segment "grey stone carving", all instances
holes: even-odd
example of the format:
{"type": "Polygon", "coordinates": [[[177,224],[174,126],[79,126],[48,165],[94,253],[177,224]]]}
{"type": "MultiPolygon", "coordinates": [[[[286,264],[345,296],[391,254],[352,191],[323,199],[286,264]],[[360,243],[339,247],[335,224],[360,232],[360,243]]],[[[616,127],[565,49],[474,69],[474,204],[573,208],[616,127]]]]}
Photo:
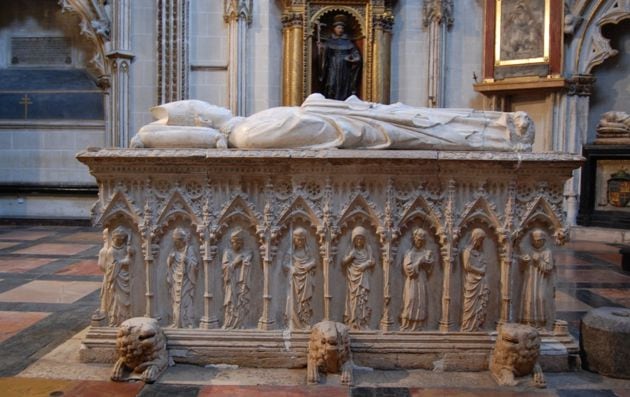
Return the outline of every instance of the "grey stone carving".
{"type": "Polygon", "coordinates": [[[420,330],[425,323],[427,317],[428,295],[428,290],[427,279],[430,274],[435,261],[433,253],[425,247],[426,239],[426,232],[422,229],[418,228],[413,231],[413,245],[405,254],[402,265],[405,278],[403,294],[403,304],[401,314],[401,331],[413,331],[420,330]]]}
{"type": "Polygon", "coordinates": [[[222,260],[224,303],[223,301],[224,314],[223,329],[237,328],[241,327],[244,319],[249,311],[249,303],[250,299],[249,294],[250,272],[252,264],[252,252],[244,246],[244,232],[239,229],[232,232],[230,239],[230,243],[231,247],[225,250],[222,260]]]}
{"type": "Polygon", "coordinates": [[[173,248],[167,259],[168,272],[167,277],[172,303],[172,327],[185,327],[192,328],[194,315],[193,300],[195,285],[196,285],[199,262],[189,241],[190,237],[188,233],[183,229],[178,227],[172,232],[173,248]]]}
{"type": "Polygon", "coordinates": [[[630,144],[630,113],[619,111],[610,111],[603,114],[597,126],[597,137],[595,141],[596,144],[630,144]]]}
{"type": "Polygon", "coordinates": [[[545,305],[546,302],[554,299],[554,289],[552,277],[552,272],[554,269],[554,263],[552,253],[550,249],[546,247],[547,234],[541,229],[535,229],[530,234],[531,249],[522,254],[519,258],[521,270],[524,274],[521,301],[520,323],[529,325],[538,328],[545,327],[547,321],[545,305]]]}
{"type": "Polygon", "coordinates": [[[358,226],[353,229],[351,237],[351,247],[343,259],[342,264],[344,266],[347,283],[346,299],[344,317],[344,323],[354,330],[366,329],[368,325],[371,315],[371,309],[368,303],[368,299],[370,291],[370,284],[368,271],[374,268],[375,262],[371,248],[367,241],[367,232],[365,228],[358,226]]]}
{"type": "Polygon", "coordinates": [[[472,230],[470,241],[468,245],[464,250],[461,256],[463,269],[465,273],[463,313],[461,328],[462,331],[477,331],[481,329],[486,319],[489,290],[486,275],[489,266],[488,257],[484,251],[484,240],[486,236],[485,232],[479,228],[472,230]]]}
{"type": "Polygon", "coordinates": [[[323,321],[314,325],[311,331],[308,347],[307,374],[307,383],[311,384],[320,382],[320,371],[326,373],[341,373],[341,384],[353,385],[353,364],[350,346],[349,328],[345,325],[337,322],[329,321],[323,321]]]}
{"type": "Polygon", "coordinates": [[[166,337],[155,319],[144,317],[134,317],[123,322],[120,326],[117,334],[116,347],[118,358],[112,371],[111,380],[120,381],[139,379],[147,383],[154,383],[168,365],[168,354],[166,348],[166,337]]]}
{"type": "Polygon", "coordinates": [[[490,372],[497,383],[502,386],[514,386],[518,384],[515,378],[533,374],[533,385],[542,388],[547,387],[542,370],[538,362],[541,341],[537,330],[530,326],[520,324],[508,323],[504,323],[500,328],[495,347],[490,362],[490,372]]]}
{"type": "Polygon", "coordinates": [[[108,236],[108,231],[106,228],[103,233],[104,241],[104,247],[99,251],[98,264],[104,274],[103,283],[101,288],[99,313],[95,313],[93,319],[98,320],[103,317],[107,317],[107,322],[109,326],[117,326],[130,317],[130,268],[134,254],[130,241],[131,236],[129,230],[122,226],[117,226],[111,234],[111,240],[108,236]]]}
{"type": "Polygon", "coordinates": [[[317,264],[315,256],[311,253],[307,243],[307,232],[304,228],[298,227],[292,232],[292,244],[291,249],[286,255],[283,262],[283,269],[288,276],[289,280],[289,285],[286,309],[286,317],[288,326],[293,329],[305,329],[310,327],[310,323],[313,313],[312,303],[314,286],[314,278],[317,264]]]}

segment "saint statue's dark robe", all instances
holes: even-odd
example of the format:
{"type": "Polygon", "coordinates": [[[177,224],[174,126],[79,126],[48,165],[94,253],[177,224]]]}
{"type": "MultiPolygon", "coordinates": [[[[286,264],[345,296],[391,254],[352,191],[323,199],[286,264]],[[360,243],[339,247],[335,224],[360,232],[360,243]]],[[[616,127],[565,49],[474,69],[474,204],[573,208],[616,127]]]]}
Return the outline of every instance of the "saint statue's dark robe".
{"type": "Polygon", "coordinates": [[[345,34],[341,36],[332,35],[327,42],[320,61],[321,70],[319,79],[322,86],[322,90],[325,97],[331,99],[344,100],[352,95],[356,95],[358,90],[358,83],[361,71],[361,56],[358,49],[352,41],[350,41],[345,34]]]}

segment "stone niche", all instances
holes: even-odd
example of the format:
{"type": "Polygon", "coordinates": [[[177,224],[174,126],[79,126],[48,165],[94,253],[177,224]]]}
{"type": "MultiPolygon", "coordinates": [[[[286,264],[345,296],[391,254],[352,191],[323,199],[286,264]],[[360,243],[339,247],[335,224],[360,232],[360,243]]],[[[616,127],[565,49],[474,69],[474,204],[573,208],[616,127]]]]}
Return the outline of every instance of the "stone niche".
{"type": "Polygon", "coordinates": [[[524,321],[523,306],[535,313],[542,340],[541,363],[544,369],[568,370],[579,350],[563,321],[555,320],[553,301],[555,269],[549,270],[541,305],[522,303],[526,280],[521,264],[531,252],[533,231],[544,237],[545,252],[565,240],[562,205],[564,183],[583,158],[569,154],[539,153],[336,150],[325,151],[251,150],[94,149],[80,153],[77,158],[88,166],[99,184],[99,198],[93,209],[95,223],[104,229],[104,246],[98,261],[105,270],[103,301],[82,344],[81,357],[84,362],[114,361],[116,326],[127,317],[142,315],[155,318],[165,328],[170,356],[177,362],[202,364],[223,363],[263,367],[305,367],[310,326],[322,320],[345,322],[350,328],[353,359],[359,365],[381,368],[418,368],[452,370],[486,370],[499,323],[524,321]],[[486,268],[481,282],[470,284],[464,261],[486,268]],[[128,230],[128,239],[113,235],[115,230],[128,230]]]}

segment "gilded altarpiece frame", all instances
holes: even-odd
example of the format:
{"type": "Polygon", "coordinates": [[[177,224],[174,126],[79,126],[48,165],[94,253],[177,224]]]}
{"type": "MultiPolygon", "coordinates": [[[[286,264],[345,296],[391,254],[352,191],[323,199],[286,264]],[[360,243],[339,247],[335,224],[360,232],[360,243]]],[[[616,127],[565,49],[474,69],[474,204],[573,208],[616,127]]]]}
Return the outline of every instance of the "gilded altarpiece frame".
{"type": "Polygon", "coordinates": [[[317,75],[317,43],[331,28],[335,16],[343,14],[346,18],[348,35],[361,53],[362,64],[358,95],[363,100],[385,103],[390,102],[391,58],[391,44],[392,28],[394,20],[392,10],[396,0],[348,0],[344,1],[316,0],[285,0],[282,18],[283,28],[283,62],[282,79],[283,105],[288,106],[300,105],[307,96],[319,90],[317,75]]]}

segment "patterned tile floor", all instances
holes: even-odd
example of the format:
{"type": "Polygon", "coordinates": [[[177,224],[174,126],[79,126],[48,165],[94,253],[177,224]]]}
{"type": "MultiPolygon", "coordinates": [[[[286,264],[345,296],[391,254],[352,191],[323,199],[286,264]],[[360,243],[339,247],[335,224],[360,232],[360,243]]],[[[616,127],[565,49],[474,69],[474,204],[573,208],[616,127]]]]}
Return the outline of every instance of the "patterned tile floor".
{"type": "MultiPolygon", "coordinates": [[[[19,377],[20,372],[71,338],[88,325],[90,316],[97,305],[102,274],[95,263],[101,241],[100,232],[89,227],[13,226],[0,225],[0,396],[254,396],[350,396],[354,397],[399,396],[502,396],[525,395],[550,396],[630,396],[630,381],[614,381],[583,371],[574,374],[550,375],[548,379],[549,388],[545,390],[493,388],[477,387],[424,387],[364,387],[310,386],[183,385],[162,383],[146,386],[139,383],[117,383],[105,381],[67,380],[19,377]],[[582,389],[566,387],[577,384],[585,385],[582,389]]],[[[572,242],[556,251],[555,257],[558,270],[558,281],[556,301],[559,318],[567,320],[574,336],[578,337],[579,320],[589,309],[604,306],[624,306],[630,308],[630,273],[621,270],[618,248],[612,245],[588,242],[572,242]]]]}

